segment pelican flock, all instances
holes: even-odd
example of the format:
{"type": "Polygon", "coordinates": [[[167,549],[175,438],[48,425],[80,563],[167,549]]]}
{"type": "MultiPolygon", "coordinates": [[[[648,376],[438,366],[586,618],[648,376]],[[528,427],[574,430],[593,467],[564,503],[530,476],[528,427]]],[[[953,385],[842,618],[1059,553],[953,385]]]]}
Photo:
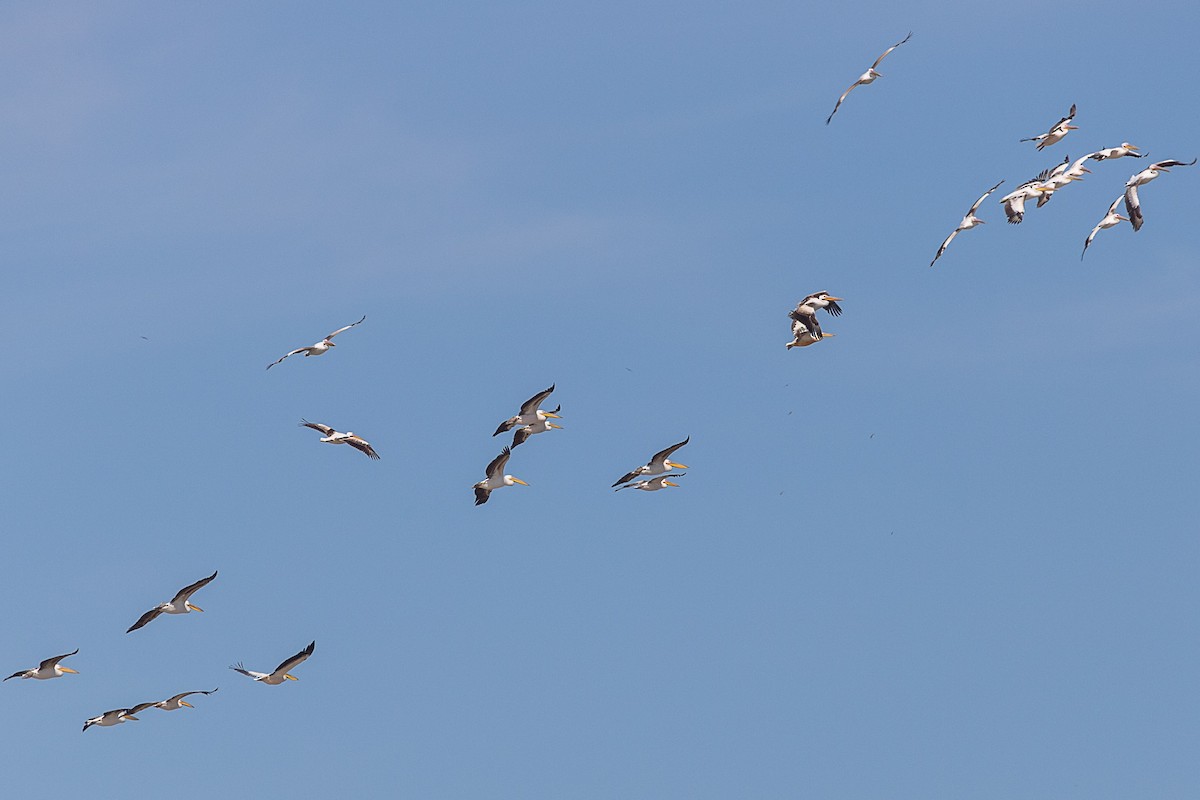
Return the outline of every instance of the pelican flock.
{"type": "Polygon", "coordinates": [[[143,614],[126,632],[127,633],[140,629],[163,613],[175,615],[188,613],[192,611],[203,612],[203,609],[190,603],[190,597],[197,591],[207,585],[219,574],[215,570],[213,574],[179,590],[172,600],[156,606],[143,614]]]}

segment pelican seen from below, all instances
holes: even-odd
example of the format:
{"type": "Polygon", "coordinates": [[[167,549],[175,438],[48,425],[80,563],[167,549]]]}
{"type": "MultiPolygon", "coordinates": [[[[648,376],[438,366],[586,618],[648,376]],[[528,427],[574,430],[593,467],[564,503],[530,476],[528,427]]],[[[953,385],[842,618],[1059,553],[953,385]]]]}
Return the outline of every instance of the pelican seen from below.
{"type": "Polygon", "coordinates": [[[819,335],[814,335],[803,321],[789,314],[789,318],[792,319],[792,327],[793,341],[786,343],[786,348],[790,350],[794,347],[806,347],[811,345],[822,339],[836,336],[833,333],[821,331],[819,335]]]}
{"type": "Polygon", "coordinates": [[[100,715],[86,720],[83,727],[84,733],[90,726],[110,727],[130,720],[138,721],[137,713],[153,705],[153,703],[142,703],[129,708],[124,708],[107,711],[100,715]]]}
{"type": "Polygon", "coordinates": [[[504,472],[511,453],[511,448],[506,446],[499,455],[490,462],[486,469],[486,478],[474,484],[475,502],[476,507],[487,502],[492,491],[499,488],[516,484],[529,486],[524,480],[508,474],[504,472]]]}
{"type": "Polygon", "coordinates": [[[303,419],[298,425],[316,430],[325,435],[318,441],[333,444],[346,444],[360,451],[372,459],[378,460],[380,456],[367,441],[352,431],[340,432],[329,426],[323,424],[309,422],[303,419]]]}
{"type": "Polygon", "coordinates": [[[134,631],[143,627],[163,613],[170,614],[184,614],[193,611],[203,612],[203,609],[190,603],[190,596],[216,578],[217,574],[215,570],[213,574],[179,590],[172,600],[161,604],[144,613],[127,631],[127,633],[134,631]]]}
{"type": "Polygon", "coordinates": [[[63,666],[59,662],[68,657],[79,653],[78,647],[75,651],[43,660],[38,667],[16,672],[2,680],[6,681],[15,678],[43,680],[57,678],[67,673],[78,674],[76,670],[63,666]]]}
{"type": "Polygon", "coordinates": [[[1149,154],[1136,152],[1140,148],[1128,142],[1123,142],[1120,146],[1116,147],[1102,149],[1094,152],[1089,157],[1094,160],[1100,161],[1108,159],[1114,159],[1129,156],[1127,157],[1143,158],[1149,154]]]}
{"type": "Polygon", "coordinates": [[[669,473],[664,475],[619,486],[613,491],[619,491],[625,489],[637,489],[647,491],[656,491],[668,487],[677,487],[680,485],[667,480],[670,478],[683,476],[679,473],[669,473]]]}
{"type": "Polygon", "coordinates": [[[887,49],[879,56],[868,70],[864,73],[842,93],[826,121],[828,125],[850,92],[859,86],[873,83],[878,77],[882,77],[882,73],[878,72],[877,68],[886,56],[898,47],[908,41],[912,35],[911,31],[904,39],[887,49]]]}
{"type": "Polygon", "coordinates": [[[659,475],[674,469],[688,469],[687,465],[671,461],[670,458],[676,451],[689,443],[690,435],[684,440],[654,454],[646,465],[640,466],[629,472],[615,482],[612,486],[615,487],[643,475],[650,476],[659,475]]]}
{"type": "Polygon", "coordinates": [[[229,668],[235,671],[247,676],[258,682],[270,685],[279,685],[288,680],[295,681],[299,679],[289,673],[311,656],[315,649],[315,639],[307,647],[291,657],[285,660],[271,673],[263,673],[245,669],[241,661],[229,668]]]}
{"type": "Polygon", "coordinates": [[[833,316],[841,316],[842,310],[838,304],[843,298],[833,296],[826,292],[817,292],[806,297],[799,302],[794,310],[788,316],[795,321],[799,321],[808,329],[810,336],[819,339],[823,336],[819,322],[816,316],[817,309],[824,309],[833,316]]]}
{"type": "Polygon", "coordinates": [[[171,711],[180,709],[182,707],[194,708],[193,705],[182,699],[188,696],[198,694],[209,695],[219,690],[216,687],[214,690],[208,691],[199,690],[186,692],[175,695],[166,700],[150,704],[154,707],[166,711],[171,711]]]}
{"type": "Polygon", "coordinates": [[[267,365],[267,370],[291,356],[304,353],[306,358],[310,356],[319,356],[324,354],[331,348],[337,345],[331,340],[339,334],[362,323],[366,319],[365,314],[360,320],[356,322],[338,329],[329,334],[322,340],[310,346],[298,348],[286,354],[271,364],[267,365]]]}
{"type": "Polygon", "coordinates": [[[1097,224],[1086,238],[1081,255],[1082,262],[1088,248],[1098,232],[1118,225],[1120,221],[1128,219],[1117,212],[1117,209],[1124,198],[1124,194],[1117,197],[1110,206],[1106,214],[1097,224]]]}
{"type": "Polygon", "coordinates": [[[1020,140],[1021,142],[1032,141],[1038,142],[1037,147],[1039,151],[1062,140],[1070,131],[1079,128],[1071,124],[1076,114],[1076,107],[1074,103],[1070,109],[1068,115],[1062,118],[1050,128],[1048,132],[1020,140]]]}
{"type": "Polygon", "coordinates": [[[1140,230],[1144,221],[1141,209],[1138,187],[1143,186],[1169,171],[1171,167],[1195,165],[1198,161],[1194,158],[1192,162],[1184,162],[1176,160],[1167,160],[1153,163],[1149,167],[1130,177],[1126,184],[1124,196],[1126,212],[1135,232],[1140,230]]]}
{"type": "Polygon", "coordinates": [[[984,200],[1001,185],[1005,182],[1003,180],[996,184],[979,197],[964,216],[956,228],[941,244],[934,258],[930,263],[931,268],[942,255],[959,232],[970,229],[986,222],[975,215],[984,200]]]}

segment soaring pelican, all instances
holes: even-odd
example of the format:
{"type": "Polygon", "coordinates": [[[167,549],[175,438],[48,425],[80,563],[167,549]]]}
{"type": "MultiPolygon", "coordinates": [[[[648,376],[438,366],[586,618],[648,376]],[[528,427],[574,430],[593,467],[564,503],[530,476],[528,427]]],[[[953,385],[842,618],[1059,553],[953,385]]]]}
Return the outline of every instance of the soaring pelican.
{"type": "Polygon", "coordinates": [[[614,491],[633,488],[648,491],[657,491],[667,486],[676,487],[680,485],[667,480],[673,477],[682,477],[681,473],[669,473],[656,477],[643,480],[617,487],[614,491]]]}
{"type": "Polygon", "coordinates": [[[153,703],[142,703],[132,707],[107,711],[100,715],[86,720],[83,727],[83,731],[94,725],[105,727],[116,725],[131,720],[138,721],[137,713],[153,705],[153,703]]]}
{"type": "MultiPolygon", "coordinates": [[[[514,448],[525,442],[531,436],[540,433],[546,432],[552,429],[561,429],[563,427],[552,422],[547,419],[531,423],[517,430],[514,436],[511,447],[514,448]]],[[[552,412],[546,412],[548,418],[552,413],[556,416],[561,406],[559,406],[552,412]]]]}
{"type": "Polygon", "coordinates": [[[35,668],[17,672],[2,680],[6,681],[12,678],[34,679],[41,680],[61,677],[65,673],[78,674],[76,670],[68,667],[61,666],[59,662],[65,658],[79,653],[78,647],[75,651],[44,660],[35,668]]]}
{"type": "Polygon", "coordinates": [[[792,325],[793,341],[786,343],[786,348],[790,349],[794,347],[806,347],[819,341],[823,338],[833,337],[835,334],[828,332],[820,332],[819,335],[815,335],[809,329],[802,319],[796,318],[789,314],[789,316],[792,320],[792,325]]]}
{"type": "Polygon", "coordinates": [[[219,690],[216,687],[213,691],[201,691],[201,690],[186,692],[175,695],[166,700],[151,704],[154,707],[166,711],[178,710],[182,707],[195,708],[191,704],[182,699],[183,698],[195,694],[200,694],[209,695],[219,690]]]}
{"type": "Polygon", "coordinates": [[[1068,114],[1052,126],[1047,133],[1042,134],[1032,137],[1020,139],[1021,142],[1032,141],[1038,142],[1037,148],[1039,151],[1046,147],[1056,143],[1065,137],[1070,130],[1078,129],[1078,126],[1070,125],[1076,114],[1076,105],[1073,103],[1068,114]]]}
{"type": "Polygon", "coordinates": [[[859,77],[839,98],[833,110],[826,121],[827,125],[831,122],[832,118],[851,91],[861,85],[866,85],[874,82],[877,78],[883,76],[876,69],[885,57],[898,47],[908,41],[912,35],[911,31],[904,39],[884,51],[875,61],[870,68],[859,77]]]}
{"type": "Polygon", "coordinates": [[[1185,162],[1174,160],[1169,160],[1153,163],[1147,168],[1134,175],[1127,181],[1124,196],[1126,212],[1135,232],[1141,229],[1144,221],[1140,205],[1140,199],[1138,193],[1138,187],[1146,184],[1158,177],[1162,173],[1169,172],[1169,167],[1195,165],[1198,161],[1194,158],[1192,162],[1185,162]]]}
{"type": "Polygon", "coordinates": [[[558,412],[561,406],[550,412],[541,411],[539,407],[555,389],[555,385],[552,386],[536,394],[521,405],[519,414],[501,423],[492,436],[494,436],[518,426],[522,426],[544,422],[546,418],[559,418],[558,412]]]}
{"type": "Polygon", "coordinates": [[[490,462],[486,469],[486,478],[474,484],[475,504],[477,506],[487,502],[492,491],[499,488],[516,484],[528,486],[525,481],[508,474],[503,474],[511,453],[510,447],[506,446],[499,455],[490,462]]]}
{"type": "Polygon", "coordinates": [[[213,574],[181,589],[172,600],[161,604],[144,613],[127,631],[128,633],[143,627],[163,613],[172,614],[184,614],[193,611],[203,612],[203,609],[189,602],[191,595],[208,584],[219,574],[215,570],[213,574]]]}
{"type": "Polygon", "coordinates": [[[340,333],[360,324],[365,320],[365,314],[360,320],[356,322],[338,329],[329,334],[321,341],[310,346],[298,348],[286,354],[276,361],[268,365],[267,370],[285,359],[293,355],[304,353],[306,357],[322,355],[336,344],[331,340],[340,333]]]}
{"type": "Polygon", "coordinates": [[[688,469],[687,465],[670,461],[670,457],[677,450],[689,443],[690,435],[684,440],[654,454],[648,463],[629,472],[613,484],[614,487],[643,475],[658,475],[668,472],[673,469],[688,469]]]}
{"type": "Polygon", "coordinates": [[[1123,194],[1117,197],[1110,206],[1106,214],[1097,224],[1092,230],[1086,239],[1081,256],[1082,261],[1090,244],[1100,230],[1114,227],[1127,218],[1117,213],[1118,206],[1124,198],[1123,194]]]}
{"type": "Polygon", "coordinates": [[[984,200],[1004,182],[1003,180],[989,189],[975,201],[954,231],[943,241],[930,264],[931,268],[937,260],[941,257],[950,243],[959,232],[970,229],[986,222],[974,215],[984,200]]]}
{"type": "Polygon", "coordinates": [[[280,685],[286,680],[299,680],[289,673],[314,653],[315,641],[295,655],[285,660],[272,673],[263,673],[245,669],[241,661],[230,668],[259,682],[271,685],[280,685]]]}
{"type": "Polygon", "coordinates": [[[302,419],[299,425],[316,430],[325,435],[318,441],[334,444],[347,444],[365,454],[372,459],[378,460],[380,457],[370,444],[364,439],[350,431],[340,432],[329,426],[323,424],[310,422],[302,419]]]}
{"type": "Polygon", "coordinates": [[[1146,157],[1149,154],[1135,152],[1140,148],[1128,142],[1123,142],[1119,147],[1105,148],[1092,153],[1089,157],[1094,160],[1101,161],[1107,159],[1114,159],[1127,156],[1131,157],[1140,158],[1146,157]]]}

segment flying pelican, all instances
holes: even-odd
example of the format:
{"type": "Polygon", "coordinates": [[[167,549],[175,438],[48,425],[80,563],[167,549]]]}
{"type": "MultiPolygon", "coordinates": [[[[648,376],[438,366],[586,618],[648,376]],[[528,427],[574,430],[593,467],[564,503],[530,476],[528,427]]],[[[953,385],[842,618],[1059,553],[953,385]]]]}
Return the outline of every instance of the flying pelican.
{"type": "Polygon", "coordinates": [[[506,446],[499,455],[490,462],[486,469],[486,478],[474,484],[475,500],[476,506],[486,503],[492,490],[506,486],[511,486],[515,484],[528,485],[525,481],[508,474],[504,474],[504,470],[509,459],[511,451],[510,447],[506,446]]]}
{"type": "Polygon", "coordinates": [[[153,703],[142,703],[132,707],[107,711],[100,715],[86,720],[83,727],[83,731],[94,725],[105,727],[116,725],[131,720],[138,721],[137,713],[153,705],[153,703]]]}
{"type": "Polygon", "coordinates": [[[78,674],[76,670],[58,664],[62,659],[77,654],[79,651],[78,647],[75,651],[44,660],[35,668],[17,672],[2,680],[6,681],[12,678],[34,679],[43,680],[61,677],[65,673],[78,674]]]}
{"type": "Polygon", "coordinates": [[[901,41],[885,50],[875,61],[870,68],[859,77],[839,98],[833,110],[827,119],[826,124],[830,123],[840,106],[852,90],[861,85],[866,85],[874,82],[877,78],[883,76],[876,69],[885,57],[898,47],[911,39],[912,31],[901,41]]]}
{"type": "Polygon", "coordinates": [[[184,614],[193,611],[203,612],[203,609],[188,602],[191,595],[211,582],[218,575],[216,570],[213,574],[181,589],[171,601],[163,603],[144,613],[127,631],[128,633],[143,627],[163,613],[172,614],[184,614]]]}
{"type": "MultiPolygon", "coordinates": [[[[514,448],[525,442],[531,436],[540,433],[546,432],[552,429],[562,429],[562,426],[549,421],[549,419],[545,419],[540,421],[531,423],[517,430],[514,436],[511,447],[514,448]]],[[[557,415],[561,406],[557,406],[554,412],[547,412],[547,417],[551,414],[557,415]]]]}
{"type": "Polygon", "coordinates": [[[315,641],[295,655],[285,660],[272,673],[262,673],[245,669],[241,661],[229,668],[260,682],[270,685],[280,685],[286,680],[299,680],[291,675],[290,671],[306,660],[315,650],[315,641]]]}
{"type": "Polygon", "coordinates": [[[835,297],[825,292],[819,292],[810,295],[801,300],[793,311],[788,314],[790,318],[803,324],[814,338],[822,338],[821,328],[816,316],[816,310],[823,308],[834,316],[840,316],[842,311],[837,302],[845,300],[843,298],[835,297]]]}
{"type": "Polygon", "coordinates": [[[808,328],[802,319],[796,318],[789,314],[789,316],[792,320],[792,325],[793,341],[786,343],[786,348],[790,349],[794,347],[806,347],[824,338],[832,337],[836,334],[829,332],[822,332],[818,335],[814,335],[808,328]]]}
{"type": "Polygon", "coordinates": [[[614,491],[633,488],[648,491],[657,491],[667,486],[678,487],[679,485],[668,480],[668,478],[677,477],[682,477],[681,473],[669,473],[660,476],[632,483],[617,487],[614,491]]]}
{"type": "Polygon", "coordinates": [[[943,241],[930,265],[932,267],[937,260],[941,257],[950,243],[959,232],[970,229],[986,222],[974,215],[985,199],[1001,185],[1005,182],[1003,180],[992,187],[975,201],[954,231],[943,241]]]}
{"type": "Polygon", "coordinates": [[[539,407],[555,389],[555,385],[552,386],[536,394],[521,405],[519,414],[501,423],[492,436],[494,436],[518,426],[531,425],[529,424],[544,422],[546,418],[559,418],[558,412],[561,406],[550,412],[541,411],[539,407]]]}
{"type": "Polygon", "coordinates": [[[1174,160],[1169,160],[1153,163],[1147,168],[1134,175],[1127,181],[1124,196],[1126,212],[1135,232],[1141,229],[1144,222],[1137,187],[1144,185],[1158,177],[1161,173],[1168,172],[1170,167],[1179,166],[1188,166],[1196,164],[1198,160],[1194,159],[1191,163],[1174,160]]]}
{"type": "Polygon", "coordinates": [[[1091,242],[1100,230],[1114,227],[1127,218],[1117,213],[1117,208],[1124,198],[1123,194],[1117,197],[1110,206],[1106,214],[1097,224],[1092,230],[1086,239],[1081,256],[1082,261],[1091,242]]]}
{"type": "Polygon", "coordinates": [[[1009,224],[1018,224],[1023,220],[1025,200],[1040,196],[1042,193],[1055,191],[1048,182],[1052,176],[1065,171],[1068,158],[1054,167],[1045,169],[1033,178],[1022,183],[1011,193],[1001,198],[999,202],[1003,205],[1009,224]]]}
{"type": "Polygon", "coordinates": [[[1038,142],[1037,148],[1039,151],[1046,147],[1054,144],[1063,139],[1070,130],[1078,129],[1078,126],[1070,125],[1076,114],[1076,105],[1073,103],[1068,114],[1052,126],[1047,133],[1021,139],[1020,142],[1033,141],[1038,142]]]}
{"type": "Polygon", "coordinates": [[[615,487],[642,475],[659,475],[674,469],[688,469],[687,465],[669,461],[670,456],[677,450],[689,443],[690,439],[690,434],[685,440],[662,450],[653,455],[647,464],[636,468],[622,477],[611,486],[615,487]]]}
{"type": "Polygon", "coordinates": [[[329,334],[321,341],[310,346],[296,349],[288,353],[273,363],[268,365],[267,370],[289,357],[304,352],[306,357],[323,355],[329,349],[337,345],[331,340],[339,334],[362,323],[365,319],[365,314],[360,320],[356,322],[338,329],[329,334]]]}
{"type": "Polygon", "coordinates": [[[208,691],[199,690],[181,693],[173,696],[166,700],[155,703],[147,704],[165,711],[171,711],[180,709],[182,707],[195,708],[191,704],[182,699],[183,698],[195,694],[200,694],[209,695],[219,690],[216,687],[214,690],[208,691]]]}
{"type": "Polygon", "coordinates": [[[1037,207],[1041,207],[1046,204],[1057,190],[1064,187],[1077,180],[1082,180],[1083,173],[1091,171],[1081,166],[1087,157],[1079,159],[1068,167],[1071,160],[1069,156],[1065,156],[1062,162],[1050,169],[1047,177],[1040,182],[1041,193],[1037,198],[1037,207]]]}
{"type": "Polygon", "coordinates": [[[351,431],[339,432],[327,425],[316,423],[312,423],[302,419],[299,425],[313,429],[325,434],[319,441],[334,444],[347,444],[365,454],[372,459],[378,460],[380,457],[370,444],[365,440],[351,431]]]}
{"type": "Polygon", "coordinates": [[[1092,153],[1089,157],[1095,160],[1100,161],[1107,159],[1114,159],[1128,156],[1138,158],[1146,157],[1149,154],[1134,152],[1140,148],[1128,142],[1124,142],[1118,147],[1106,148],[1092,153]]]}

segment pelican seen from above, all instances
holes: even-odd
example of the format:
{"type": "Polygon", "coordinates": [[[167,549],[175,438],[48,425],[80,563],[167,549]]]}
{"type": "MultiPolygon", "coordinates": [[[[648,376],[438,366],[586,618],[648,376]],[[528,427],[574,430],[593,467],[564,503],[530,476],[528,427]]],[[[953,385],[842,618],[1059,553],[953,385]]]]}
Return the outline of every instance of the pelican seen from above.
{"type": "Polygon", "coordinates": [[[127,631],[127,633],[134,631],[143,627],[163,613],[170,614],[184,614],[193,611],[203,612],[203,609],[190,603],[190,596],[216,578],[217,574],[215,570],[213,574],[179,590],[172,600],[161,604],[144,613],[127,631]]]}
{"type": "Polygon", "coordinates": [[[1128,156],[1138,158],[1146,157],[1149,154],[1136,152],[1140,148],[1128,142],[1123,142],[1120,146],[1116,147],[1102,149],[1093,153],[1088,156],[1094,160],[1100,161],[1108,159],[1114,159],[1128,156]]]}
{"type": "Polygon", "coordinates": [[[67,673],[78,674],[76,670],[63,666],[59,662],[68,657],[79,653],[79,648],[72,652],[43,660],[38,667],[16,672],[2,680],[6,681],[15,678],[43,680],[57,678],[67,673]]]}
{"type": "Polygon", "coordinates": [[[1144,221],[1141,209],[1138,188],[1150,182],[1170,170],[1171,167],[1195,165],[1198,161],[1194,158],[1192,162],[1184,162],[1176,160],[1167,160],[1153,163],[1145,169],[1135,174],[1127,181],[1124,196],[1126,212],[1135,232],[1140,230],[1144,221]]]}
{"type": "Polygon", "coordinates": [[[1074,103],[1070,109],[1068,115],[1062,118],[1050,128],[1048,132],[1031,137],[1021,139],[1020,142],[1033,141],[1038,142],[1037,147],[1039,151],[1062,140],[1070,131],[1079,128],[1071,124],[1076,114],[1076,107],[1074,103]]]}
{"type": "Polygon", "coordinates": [[[529,486],[524,480],[504,472],[511,453],[510,447],[506,446],[499,455],[490,462],[486,469],[486,478],[473,485],[475,496],[475,506],[481,505],[487,502],[492,491],[499,488],[517,484],[529,486]]]}
{"type": "Polygon", "coordinates": [[[372,459],[378,460],[380,457],[370,444],[352,431],[340,432],[329,426],[323,424],[309,422],[303,419],[298,425],[316,430],[325,435],[318,441],[333,444],[347,444],[363,453],[372,459]]]}
{"type": "Polygon", "coordinates": [[[1005,182],[1003,180],[993,186],[977,199],[964,216],[956,228],[941,244],[934,258],[930,263],[930,268],[939,259],[959,232],[970,229],[986,222],[975,215],[984,200],[1001,185],[1005,182]]]}
{"type": "Polygon", "coordinates": [[[615,487],[643,475],[648,476],[660,475],[674,469],[688,469],[687,465],[671,461],[670,458],[676,451],[689,443],[690,435],[684,440],[654,454],[646,465],[640,466],[629,472],[615,482],[612,486],[615,487]]]}
{"type": "Polygon", "coordinates": [[[561,406],[559,406],[552,412],[546,412],[548,418],[528,424],[520,428],[515,432],[511,448],[515,448],[526,441],[530,436],[546,432],[552,429],[562,429],[562,426],[556,424],[550,421],[549,417],[550,413],[556,415],[561,406]]]}
{"type": "Polygon", "coordinates": [[[558,412],[562,406],[557,407],[553,412],[541,411],[539,407],[555,389],[553,383],[549,388],[537,393],[522,404],[518,415],[511,417],[500,424],[492,436],[511,430],[515,427],[544,422],[548,418],[559,418],[558,412]]]}
{"type": "Polygon", "coordinates": [[[309,346],[298,348],[286,354],[271,364],[267,365],[267,370],[289,357],[297,354],[304,353],[306,358],[310,356],[321,356],[336,344],[331,340],[339,334],[347,330],[360,324],[366,319],[365,314],[360,320],[356,322],[338,329],[329,334],[321,341],[309,346]]]}
{"type": "Polygon", "coordinates": [[[656,477],[638,481],[624,485],[619,486],[613,491],[619,491],[625,489],[637,489],[647,491],[656,491],[668,487],[677,487],[680,485],[667,480],[670,478],[683,476],[679,473],[669,473],[656,477]]]}
{"type": "Polygon", "coordinates": [[[842,93],[826,121],[827,126],[850,92],[859,86],[873,83],[882,73],[878,72],[877,68],[886,56],[898,47],[908,41],[912,35],[911,31],[904,39],[887,49],[879,56],[868,70],[864,73],[842,93]]]}
{"type": "Polygon", "coordinates": [[[132,707],[107,711],[100,715],[86,720],[83,727],[84,733],[90,727],[94,725],[102,727],[108,727],[123,723],[130,720],[138,721],[137,713],[154,705],[153,703],[142,703],[132,707]]]}
{"type": "Polygon", "coordinates": [[[195,708],[192,704],[184,700],[185,697],[196,694],[209,695],[219,690],[216,687],[214,690],[208,691],[199,690],[186,692],[175,695],[166,700],[155,703],[149,704],[154,707],[166,711],[171,711],[180,709],[182,707],[195,708]]]}
{"type": "Polygon", "coordinates": [[[1081,255],[1081,261],[1082,261],[1089,246],[1099,231],[1113,227],[1119,224],[1119,222],[1128,219],[1116,212],[1124,197],[1124,194],[1117,197],[1110,206],[1106,214],[1097,224],[1086,238],[1081,255]]]}
{"type": "Polygon", "coordinates": [[[241,661],[229,668],[249,677],[258,682],[270,685],[279,685],[288,680],[295,681],[299,679],[289,673],[311,656],[315,649],[315,640],[305,648],[293,656],[285,660],[271,673],[263,673],[245,669],[241,661]]]}

